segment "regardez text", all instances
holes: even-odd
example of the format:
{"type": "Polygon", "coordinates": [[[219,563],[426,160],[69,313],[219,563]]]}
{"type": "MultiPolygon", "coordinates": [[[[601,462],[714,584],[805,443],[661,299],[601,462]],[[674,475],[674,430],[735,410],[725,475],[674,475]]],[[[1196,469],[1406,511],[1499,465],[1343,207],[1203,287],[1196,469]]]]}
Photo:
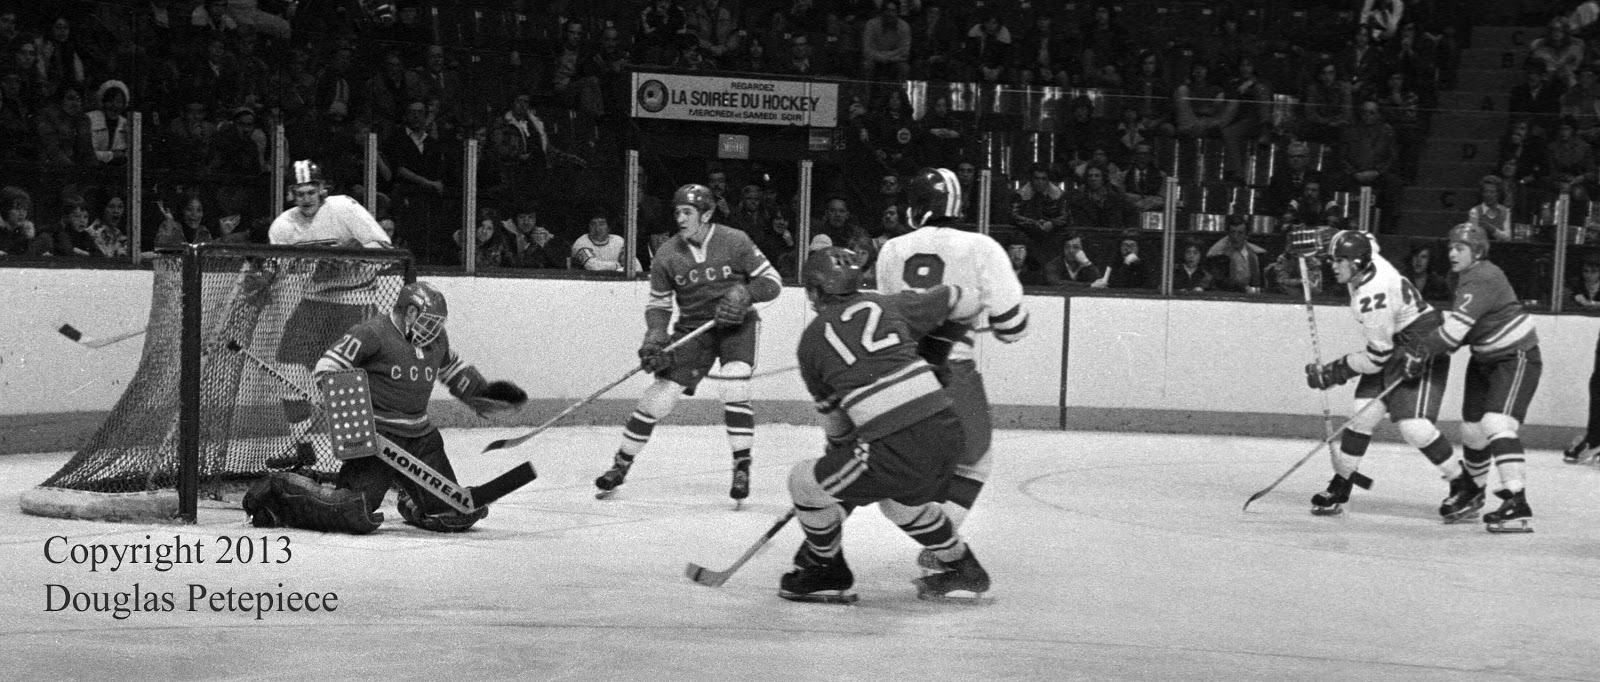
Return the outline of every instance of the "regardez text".
{"type": "MultiPolygon", "coordinates": [[[[338,593],[293,589],[280,582],[248,587],[207,582],[186,582],[176,588],[156,586],[141,580],[110,590],[100,584],[88,589],[65,582],[44,584],[44,611],[63,613],[100,613],[121,621],[139,614],[194,612],[241,613],[262,621],[268,614],[297,613],[332,613],[340,607],[338,593]]],[[[223,535],[201,538],[144,536],[143,541],[125,542],[76,541],[61,534],[46,539],[42,546],[44,560],[53,565],[94,574],[110,573],[129,574],[147,570],[163,575],[179,566],[207,567],[203,570],[223,578],[248,565],[288,565],[296,559],[290,535],[223,535]]]]}

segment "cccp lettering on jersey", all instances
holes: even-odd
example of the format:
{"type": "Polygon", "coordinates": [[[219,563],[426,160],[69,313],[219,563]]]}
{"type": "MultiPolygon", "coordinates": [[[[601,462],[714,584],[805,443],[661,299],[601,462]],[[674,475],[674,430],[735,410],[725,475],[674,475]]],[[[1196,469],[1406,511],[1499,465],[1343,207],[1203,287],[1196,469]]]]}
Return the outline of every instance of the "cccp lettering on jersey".
{"type": "Polygon", "coordinates": [[[421,367],[414,365],[407,367],[402,367],[397,365],[391,367],[390,374],[392,380],[407,380],[414,381],[423,380],[431,383],[435,380],[436,370],[431,367],[421,367]]]}
{"type": "Polygon", "coordinates": [[[684,285],[692,283],[707,282],[730,279],[735,274],[732,265],[723,265],[719,267],[713,266],[693,269],[682,275],[678,275],[674,279],[678,285],[684,285]]]}

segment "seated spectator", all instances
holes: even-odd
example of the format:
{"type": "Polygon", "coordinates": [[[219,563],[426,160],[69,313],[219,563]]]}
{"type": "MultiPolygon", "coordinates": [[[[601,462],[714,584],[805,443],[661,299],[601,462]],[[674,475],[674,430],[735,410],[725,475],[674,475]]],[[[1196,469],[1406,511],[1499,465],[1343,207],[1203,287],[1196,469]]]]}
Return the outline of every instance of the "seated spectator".
{"type": "Polygon", "coordinates": [[[1166,173],[1155,164],[1155,156],[1150,142],[1141,142],[1134,147],[1129,168],[1124,174],[1124,190],[1135,211],[1142,213],[1164,210],[1166,201],[1166,173]]]}
{"type": "Polygon", "coordinates": [[[1087,227],[1117,229],[1136,228],[1138,223],[1138,216],[1134,213],[1132,205],[1123,192],[1110,184],[1103,169],[1090,165],[1084,172],[1084,184],[1067,195],[1065,201],[1067,224],[1076,227],[1087,227]]]}
{"type": "Polygon", "coordinates": [[[129,100],[129,89],[122,81],[110,80],[99,86],[96,100],[100,105],[98,109],[84,113],[87,125],[80,128],[78,147],[92,152],[92,157],[86,157],[86,163],[105,165],[122,164],[126,162],[129,145],[129,134],[128,121],[123,115],[129,100]]]}
{"type": "Polygon", "coordinates": [[[765,229],[753,235],[752,238],[756,245],[784,278],[791,278],[797,274],[796,240],[791,213],[785,209],[779,208],[773,210],[772,216],[765,229]]]}
{"type": "Polygon", "coordinates": [[[39,151],[38,162],[45,165],[58,166],[75,165],[78,161],[79,130],[84,120],[81,92],[75,87],[63,87],[58,91],[54,100],[41,111],[36,119],[36,134],[39,151]]]}
{"type": "MultiPolygon", "coordinates": [[[[603,209],[596,209],[591,213],[586,233],[575,240],[571,247],[570,267],[589,271],[620,272],[624,271],[625,253],[624,239],[618,236],[612,235],[610,231],[607,212],[603,209]]],[[[633,266],[636,272],[641,270],[639,263],[635,259],[633,266]]]]}
{"type": "Polygon", "coordinates": [[[47,255],[52,249],[52,245],[47,237],[41,235],[36,225],[29,217],[32,206],[30,194],[18,187],[8,186],[0,189],[0,256],[21,257],[47,255]]]}
{"type": "Polygon", "coordinates": [[[1548,164],[1548,152],[1544,139],[1534,134],[1530,120],[1525,118],[1513,120],[1505,135],[1499,140],[1497,159],[1502,163],[1508,160],[1515,161],[1523,174],[1536,177],[1544,174],[1548,164]]]}
{"type": "Polygon", "coordinates": [[[1395,165],[1399,157],[1395,130],[1382,120],[1380,107],[1377,101],[1369,99],[1362,102],[1359,108],[1359,122],[1345,128],[1341,136],[1340,165],[1346,183],[1352,187],[1371,186],[1376,194],[1375,201],[1387,223],[1395,218],[1402,182],[1395,172],[1395,165]]]}
{"type": "Polygon", "coordinates": [[[805,34],[798,34],[791,37],[787,57],[776,70],[777,73],[795,76],[815,76],[819,75],[827,70],[823,64],[816,59],[810,39],[805,34]]]}
{"type": "Polygon", "coordinates": [[[1583,40],[1571,36],[1565,19],[1558,18],[1550,21],[1547,26],[1546,35],[1532,41],[1529,46],[1529,62],[1541,68],[1546,76],[1569,86],[1576,84],[1576,72],[1584,61],[1585,51],[1585,44],[1583,40]]]}
{"type": "Polygon", "coordinates": [[[1340,74],[1348,78],[1348,87],[1355,93],[1363,93],[1374,87],[1378,82],[1392,67],[1387,62],[1387,57],[1379,46],[1375,45],[1366,32],[1358,31],[1354,35],[1350,43],[1335,59],[1340,74]]]}
{"type": "Polygon", "coordinates": [[[1260,140],[1269,136],[1272,131],[1272,109],[1274,98],[1272,87],[1256,73],[1256,64],[1254,58],[1245,55],[1236,61],[1235,74],[1224,90],[1226,98],[1236,103],[1236,114],[1222,129],[1221,133],[1229,168],[1239,173],[1244,167],[1246,152],[1254,149],[1260,140]]]}
{"type": "Polygon", "coordinates": [[[1324,144],[1333,144],[1338,140],[1342,129],[1350,123],[1349,113],[1351,94],[1348,83],[1340,82],[1337,67],[1331,63],[1324,63],[1318,67],[1313,81],[1305,87],[1298,132],[1301,139],[1324,144]]]}
{"type": "Polygon", "coordinates": [[[1030,170],[1030,179],[1014,196],[1011,207],[1011,223],[1022,232],[1024,245],[1033,253],[1042,258],[1046,254],[1054,254],[1059,248],[1059,238],[1064,228],[1069,224],[1066,209],[1066,194],[1064,189],[1052,182],[1048,168],[1041,164],[1037,164],[1030,170]]]}
{"type": "MultiPolygon", "coordinates": [[[[476,242],[475,267],[498,267],[504,265],[506,258],[508,236],[503,231],[497,210],[492,207],[482,207],[479,212],[477,225],[472,234],[476,242]]],[[[460,228],[452,233],[452,238],[458,250],[458,264],[466,265],[467,246],[460,228]]]]}
{"type": "Polygon", "coordinates": [[[978,22],[969,28],[966,34],[965,51],[968,59],[974,66],[978,80],[989,83],[998,83],[1006,80],[1007,70],[1011,60],[1012,37],[1008,28],[1001,23],[999,12],[991,8],[982,11],[978,22]]]}
{"type": "Polygon", "coordinates": [[[820,222],[813,231],[816,234],[828,235],[831,245],[852,249],[860,254],[870,253],[871,236],[858,222],[852,213],[846,200],[840,197],[832,197],[827,202],[820,222]]]}
{"type": "Polygon", "coordinates": [[[930,97],[930,107],[921,123],[921,133],[918,137],[919,147],[915,152],[925,164],[934,167],[953,168],[959,162],[964,146],[969,139],[970,127],[951,113],[949,98],[944,96],[930,97]]]}
{"type": "Polygon", "coordinates": [[[269,143],[264,132],[257,124],[257,113],[253,107],[242,106],[234,109],[229,121],[219,126],[215,141],[215,147],[218,160],[217,170],[223,173],[242,175],[261,175],[269,170],[269,143]]]}
{"type": "Polygon", "coordinates": [[[1202,292],[1212,288],[1212,274],[1202,266],[1202,250],[1199,244],[1191,241],[1187,241],[1180,245],[1182,257],[1180,261],[1174,266],[1173,281],[1173,292],[1202,292]]]}
{"type": "Polygon", "coordinates": [[[1034,83],[1070,87],[1073,76],[1081,70],[1077,64],[1077,59],[1065,32],[1054,28],[1054,19],[1051,12],[1042,8],[1034,12],[1034,26],[1016,43],[1018,68],[1034,74],[1034,83]]]}
{"type": "Polygon", "coordinates": [[[694,38],[701,49],[712,59],[720,63],[738,50],[741,43],[737,24],[730,9],[724,4],[723,0],[701,0],[686,13],[686,28],[688,35],[694,38]]]}
{"type": "Polygon", "coordinates": [[[1088,158],[1073,165],[1073,172],[1080,185],[1085,181],[1088,170],[1095,167],[1103,172],[1107,182],[1110,186],[1118,190],[1125,191],[1124,184],[1125,171],[1111,159],[1109,152],[1104,145],[1096,144],[1089,148],[1088,158]]]}
{"type": "Polygon", "coordinates": [[[1552,128],[1560,111],[1560,103],[1566,89],[1565,82],[1553,79],[1538,65],[1531,65],[1525,71],[1525,81],[1512,89],[1509,98],[1508,108],[1513,115],[1529,118],[1534,124],[1535,134],[1545,134],[1552,128]]]}
{"type": "Polygon", "coordinates": [[[1140,55],[1135,71],[1126,80],[1122,91],[1136,100],[1130,104],[1138,113],[1139,128],[1153,135],[1170,136],[1175,132],[1171,95],[1177,87],[1165,71],[1157,53],[1148,50],[1140,55]]]}
{"type": "Polygon", "coordinates": [[[0,70],[0,160],[17,162],[34,160],[38,154],[35,134],[36,114],[33,101],[25,97],[23,92],[24,76],[20,70],[0,70]]]}
{"type": "Polygon", "coordinates": [[[953,77],[954,65],[959,59],[951,47],[960,45],[962,40],[962,30],[957,24],[958,19],[947,13],[941,0],[923,0],[921,12],[916,14],[911,21],[912,46],[911,51],[913,78],[951,81],[953,77]]]}
{"type": "Polygon", "coordinates": [[[1445,275],[1433,266],[1433,249],[1425,244],[1417,244],[1412,246],[1404,261],[1401,271],[1425,300],[1432,301],[1448,301],[1451,297],[1451,290],[1445,275]]]}
{"type": "Polygon", "coordinates": [[[1481,227],[1492,239],[1509,240],[1512,236],[1512,210],[1502,202],[1502,198],[1505,182],[1503,178],[1493,175],[1484,177],[1480,183],[1480,202],[1469,210],[1466,220],[1481,227]]]}
{"type": "Polygon", "coordinates": [[[1578,136],[1593,145],[1600,137],[1600,84],[1595,67],[1586,66],[1579,69],[1577,77],[1577,84],[1566,92],[1561,101],[1561,116],[1571,118],[1576,122],[1578,136]]]}
{"type": "Polygon", "coordinates": [[[120,194],[113,193],[106,199],[98,217],[89,227],[94,236],[95,245],[102,257],[113,259],[128,258],[130,247],[125,221],[126,213],[126,199],[120,194]]]}
{"type": "Polygon", "coordinates": [[[390,49],[383,54],[381,70],[366,81],[364,101],[366,119],[373,124],[380,135],[386,134],[400,124],[402,108],[405,103],[425,98],[428,93],[427,85],[418,72],[407,70],[401,51],[397,49],[390,49]]]}
{"type": "Polygon", "coordinates": [[[71,23],[66,16],[57,16],[51,22],[47,33],[37,41],[39,67],[47,81],[57,89],[66,87],[79,88],[87,87],[88,68],[91,63],[72,31],[71,23]]]}
{"type": "Polygon", "coordinates": [[[60,225],[52,231],[55,242],[53,253],[61,256],[83,258],[99,258],[103,256],[96,242],[96,235],[90,228],[89,214],[85,201],[81,195],[73,193],[64,197],[60,208],[61,214],[60,225]]]}
{"type": "Polygon", "coordinates": [[[1591,311],[1600,310],[1600,254],[1590,253],[1584,258],[1581,270],[1581,274],[1568,285],[1569,299],[1579,310],[1591,311]]]}
{"type": "Polygon", "coordinates": [[[634,49],[644,64],[668,64],[686,38],[687,16],[676,0],[653,0],[641,10],[638,21],[638,29],[634,39],[634,49]]]}
{"type": "Polygon", "coordinates": [[[536,212],[530,208],[524,208],[517,213],[513,229],[508,235],[506,258],[502,264],[506,267],[529,269],[556,269],[564,267],[567,256],[566,250],[554,240],[554,235],[544,227],[536,222],[536,212]]]}
{"type": "Polygon", "coordinates": [[[1177,132],[1181,135],[1197,137],[1220,137],[1224,129],[1234,121],[1238,114],[1239,103],[1228,98],[1226,91],[1221,87],[1211,82],[1208,68],[1204,63],[1191,64],[1189,78],[1178,86],[1173,93],[1177,132]]]}
{"type": "Polygon", "coordinates": [[[1137,231],[1130,230],[1123,233],[1119,242],[1119,260],[1108,267],[1107,287],[1117,289],[1147,289],[1155,286],[1150,269],[1139,253],[1139,235],[1137,231]]]}
{"type": "Polygon", "coordinates": [[[1321,189],[1321,182],[1314,177],[1303,183],[1301,195],[1291,200],[1285,208],[1282,218],[1283,226],[1322,226],[1328,224],[1328,219],[1334,206],[1333,202],[1323,197],[1321,189]]]}
{"type": "Polygon", "coordinates": [[[1570,118],[1563,118],[1557,126],[1555,136],[1548,146],[1551,173],[1550,180],[1556,191],[1571,191],[1573,201],[1586,201],[1591,194],[1589,190],[1595,182],[1596,162],[1592,147],[1576,135],[1576,121],[1570,118]]]}
{"type": "Polygon", "coordinates": [[[1008,258],[1014,273],[1018,278],[1019,282],[1025,286],[1041,286],[1047,284],[1043,272],[1042,267],[1030,258],[1027,244],[1021,240],[1007,244],[1008,258]]]}
{"type": "Polygon", "coordinates": [[[1218,267],[1213,287],[1218,290],[1251,293],[1259,293],[1264,285],[1261,257],[1267,249],[1248,241],[1246,221],[1242,216],[1229,215],[1226,236],[1212,245],[1206,253],[1206,260],[1216,262],[1218,267]]]}
{"type": "Polygon", "coordinates": [[[1082,237],[1073,231],[1063,235],[1062,245],[1058,255],[1045,264],[1043,272],[1047,284],[1054,286],[1103,288],[1107,285],[1102,270],[1093,264],[1083,248],[1082,237]]]}
{"type": "Polygon", "coordinates": [[[912,36],[910,25],[898,16],[900,7],[898,0],[882,0],[878,15],[863,23],[861,77],[870,80],[886,72],[898,81],[909,78],[912,36]]]}
{"type": "Polygon", "coordinates": [[[215,148],[218,126],[209,119],[206,98],[194,97],[186,104],[182,114],[172,119],[167,131],[167,151],[170,156],[173,170],[189,173],[205,173],[215,170],[217,160],[215,148]]]}
{"type": "Polygon", "coordinates": [[[765,204],[761,187],[755,184],[747,184],[741,190],[740,200],[728,218],[727,224],[746,233],[753,238],[767,231],[772,218],[769,208],[765,204]]]}
{"type": "Polygon", "coordinates": [[[1083,47],[1081,62],[1085,74],[1093,74],[1108,66],[1114,66],[1122,60],[1128,42],[1125,30],[1115,21],[1111,5],[1106,3],[1096,3],[1092,20],[1084,26],[1080,35],[1080,43],[1083,47]]]}

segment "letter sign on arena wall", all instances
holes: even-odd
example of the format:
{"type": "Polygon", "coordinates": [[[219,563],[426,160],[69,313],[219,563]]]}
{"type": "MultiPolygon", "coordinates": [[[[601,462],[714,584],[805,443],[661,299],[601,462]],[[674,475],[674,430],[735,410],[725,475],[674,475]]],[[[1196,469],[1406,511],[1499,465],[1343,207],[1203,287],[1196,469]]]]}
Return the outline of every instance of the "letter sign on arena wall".
{"type": "Polygon", "coordinates": [[[633,77],[634,97],[632,111],[634,117],[678,120],[825,127],[835,127],[837,120],[837,84],[700,76],[635,73],[633,77]]]}

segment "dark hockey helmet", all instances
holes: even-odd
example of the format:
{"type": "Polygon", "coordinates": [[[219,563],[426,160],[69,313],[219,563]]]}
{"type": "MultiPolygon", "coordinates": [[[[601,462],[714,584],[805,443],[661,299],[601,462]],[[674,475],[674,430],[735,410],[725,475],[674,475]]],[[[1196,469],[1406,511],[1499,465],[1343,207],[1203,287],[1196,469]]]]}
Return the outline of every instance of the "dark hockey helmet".
{"type": "Polygon", "coordinates": [[[859,260],[856,253],[849,249],[837,247],[828,247],[811,252],[806,259],[802,274],[802,284],[808,289],[815,289],[825,294],[844,295],[856,293],[860,288],[863,275],[859,260]]]}
{"type": "Polygon", "coordinates": [[[398,322],[404,325],[403,331],[408,340],[417,347],[426,347],[438,338],[444,328],[448,313],[445,297],[435,287],[425,282],[418,281],[404,285],[400,291],[394,309],[398,322]],[[416,309],[417,315],[415,319],[408,319],[412,309],[416,309]]]}
{"type": "Polygon", "coordinates": [[[291,171],[292,176],[290,185],[291,189],[308,184],[324,185],[324,178],[319,165],[312,160],[300,160],[293,163],[291,171]]]}
{"type": "Polygon", "coordinates": [[[920,227],[930,221],[959,218],[962,200],[959,180],[953,172],[944,168],[922,168],[912,177],[905,189],[909,225],[920,227]]]}
{"type": "Polygon", "coordinates": [[[676,191],[673,198],[673,206],[686,205],[692,206],[698,211],[704,213],[712,210],[716,204],[712,191],[704,185],[698,184],[686,184],[676,191]]]}
{"type": "Polygon", "coordinates": [[[1467,244],[1476,259],[1480,260],[1486,257],[1489,250],[1489,238],[1483,228],[1473,223],[1461,223],[1451,229],[1448,235],[1448,243],[1452,245],[1458,243],[1467,244]]]}
{"type": "Polygon", "coordinates": [[[1355,265],[1356,271],[1363,272],[1372,267],[1373,256],[1380,251],[1374,239],[1369,233],[1356,230],[1341,230],[1333,236],[1329,243],[1328,252],[1331,259],[1349,259],[1355,265]]]}

